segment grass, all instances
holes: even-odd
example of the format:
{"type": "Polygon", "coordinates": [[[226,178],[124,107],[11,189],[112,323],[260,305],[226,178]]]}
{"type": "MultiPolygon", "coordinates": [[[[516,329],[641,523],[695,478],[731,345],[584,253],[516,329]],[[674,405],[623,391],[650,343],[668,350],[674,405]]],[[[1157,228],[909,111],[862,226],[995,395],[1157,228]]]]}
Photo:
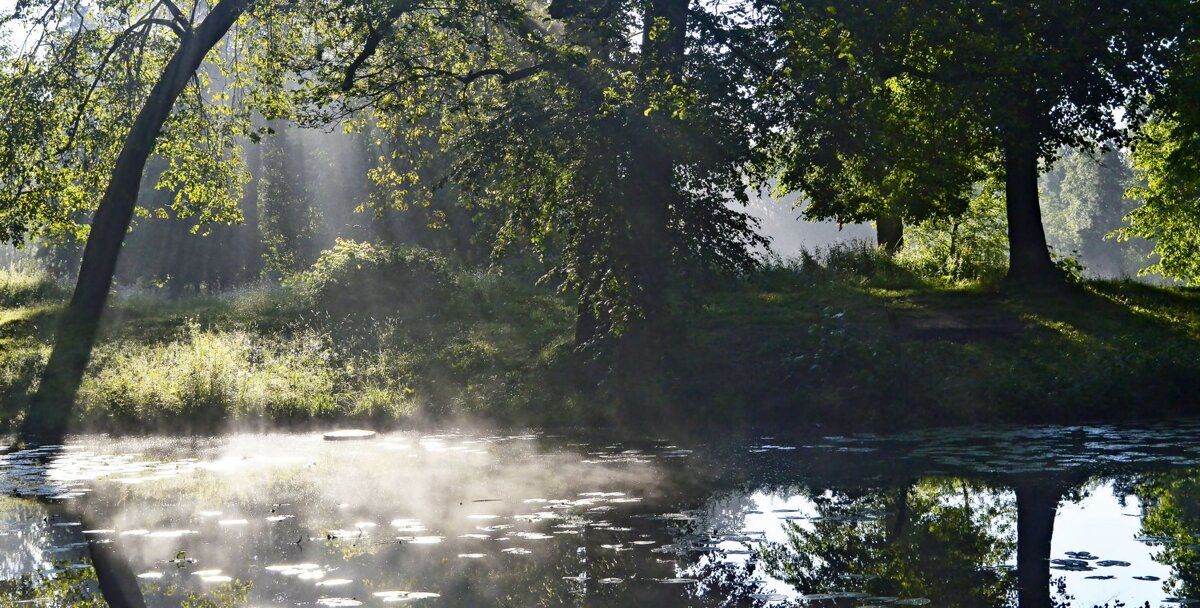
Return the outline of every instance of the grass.
{"type": "Polygon", "coordinates": [[[845,428],[886,428],[984,422],[1077,422],[1133,420],[1200,413],[1200,290],[1156,287],[1132,281],[1087,281],[1058,294],[1018,295],[995,283],[954,284],[922,278],[873,251],[846,249],[832,252],[823,259],[775,266],[733,288],[712,294],[687,323],[675,368],[676,390],[690,394],[693,404],[707,404],[713,415],[733,411],[749,422],[807,426],[817,424],[845,428]]]}
{"type": "MultiPolygon", "coordinates": [[[[222,294],[170,299],[143,292],[118,296],[106,316],[100,339],[77,400],[77,423],[84,428],[112,431],[214,431],[236,427],[329,425],[333,420],[379,426],[422,423],[460,416],[479,416],[507,424],[554,423],[566,417],[580,419],[568,388],[557,382],[561,346],[570,335],[569,309],[554,295],[512,279],[462,271],[454,276],[454,302],[445,302],[436,315],[418,319],[386,317],[335,318],[316,310],[295,290],[261,287],[222,294]]],[[[50,350],[50,327],[65,295],[47,277],[0,275],[0,290],[18,292],[0,311],[0,402],[6,424],[13,426],[50,350]]]]}
{"type": "MultiPolygon", "coordinates": [[[[1020,296],[988,283],[953,284],[927,279],[869,249],[842,249],[763,269],[754,275],[697,296],[695,305],[680,310],[671,344],[653,384],[647,418],[665,425],[727,428],[731,425],[865,429],[981,422],[1072,422],[1130,420],[1194,414],[1200,391],[1200,290],[1148,286],[1130,281],[1085,282],[1064,293],[1020,296]]],[[[437,306],[425,306],[419,314],[377,309],[337,314],[301,288],[262,287],[172,300],[147,292],[120,295],[110,309],[75,411],[83,428],[113,431],[195,430],[354,423],[382,427],[469,418],[507,425],[576,426],[614,422],[615,409],[605,389],[575,385],[571,308],[565,298],[520,278],[459,269],[446,276],[437,306]]],[[[53,319],[66,291],[43,276],[9,272],[0,276],[0,413],[11,426],[48,353],[53,319]]]]}

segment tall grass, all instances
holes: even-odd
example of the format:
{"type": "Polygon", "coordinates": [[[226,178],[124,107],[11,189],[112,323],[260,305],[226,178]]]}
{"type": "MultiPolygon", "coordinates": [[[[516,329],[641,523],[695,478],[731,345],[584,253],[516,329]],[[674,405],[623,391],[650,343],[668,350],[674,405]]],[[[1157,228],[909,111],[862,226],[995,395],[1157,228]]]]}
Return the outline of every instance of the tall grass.
{"type": "Polygon", "coordinates": [[[79,395],[84,419],[114,427],[161,426],[183,423],[211,428],[227,421],[295,422],[349,413],[339,410],[339,399],[349,398],[338,391],[339,375],[330,351],[320,336],[307,332],[289,336],[258,335],[243,329],[223,330],[203,329],[196,321],[189,321],[177,336],[150,344],[122,341],[106,343],[99,350],[79,395]]]}
{"type": "MultiPolygon", "coordinates": [[[[329,424],[334,420],[382,426],[466,415],[516,424],[553,420],[563,412],[554,402],[568,400],[554,379],[563,344],[570,338],[570,312],[561,296],[523,281],[476,270],[438,270],[444,273],[438,299],[419,310],[406,303],[394,311],[375,301],[366,314],[330,309],[309,289],[260,286],[223,293],[171,298],[146,290],[121,291],[111,304],[77,401],[78,427],[114,431],[213,431],[236,426],[329,424]]],[[[0,273],[0,420],[12,426],[49,353],[54,316],[65,299],[66,290],[41,274],[15,269],[0,273]]]]}
{"type": "Polygon", "coordinates": [[[66,286],[53,278],[47,273],[29,264],[15,263],[0,269],[0,309],[20,307],[36,303],[60,299],[68,293],[66,286]]]}

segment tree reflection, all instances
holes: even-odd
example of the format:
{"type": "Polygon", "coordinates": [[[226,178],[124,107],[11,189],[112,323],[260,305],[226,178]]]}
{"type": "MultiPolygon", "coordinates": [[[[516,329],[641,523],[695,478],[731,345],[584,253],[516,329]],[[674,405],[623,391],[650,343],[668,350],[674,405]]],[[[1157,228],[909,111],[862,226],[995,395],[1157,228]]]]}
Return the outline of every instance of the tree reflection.
{"type": "Polygon", "coordinates": [[[1159,546],[1152,559],[1172,567],[1172,575],[1164,584],[1164,592],[1185,599],[1200,599],[1200,470],[1188,469],[1144,476],[1133,490],[1143,504],[1142,535],[1159,546]]]}
{"type": "Polygon", "coordinates": [[[1012,572],[1005,566],[1013,556],[1013,495],[962,479],[930,479],[906,483],[897,488],[859,492],[829,491],[814,497],[817,517],[786,523],[787,542],[767,546],[761,554],[768,574],[788,582],[804,595],[854,590],[869,595],[914,598],[936,598],[939,604],[963,606],[1009,606],[1015,582],[1012,572]]]}
{"type": "MultiPolygon", "coordinates": [[[[1075,485],[1052,477],[1024,476],[1014,481],[1017,515],[1017,554],[1018,604],[1023,608],[1050,608],[1057,604],[1051,601],[1050,585],[1050,563],[1053,529],[1057,505],[1064,494],[1075,485]]],[[[1065,586],[1060,581],[1058,595],[1063,600],[1056,605],[1069,605],[1070,598],[1066,595],[1065,586]]]]}

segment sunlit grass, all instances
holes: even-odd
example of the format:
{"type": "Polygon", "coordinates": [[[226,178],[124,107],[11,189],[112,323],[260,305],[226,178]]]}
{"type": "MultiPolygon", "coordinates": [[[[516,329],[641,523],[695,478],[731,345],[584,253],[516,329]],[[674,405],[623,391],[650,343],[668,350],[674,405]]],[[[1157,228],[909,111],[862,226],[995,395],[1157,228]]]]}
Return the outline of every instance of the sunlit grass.
{"type": "Polygon", "coordinates": [[[706,297],[697,319],[689,320],[686,345],[680,349],[677,390],[694,399],[688,411],[701,417],[739,411],[746,420],[862,427],[981,422],[1057,422],[1154,417],[1194,411],[1200,389],[1200,311],[1195,290],[1155,287],[1133,282],[1096,281],[1058,293],[1024,296],[991,281],[951,284],[918,276],[903,278],[907,268],[874,250],[859,246],[773,267],[739,285],[706,297]]]}
{"type": "MultiPolygon", "coordinates": [[[[350,421],[383,426],[467,415],[518,423],[558,417],[552,402],[565,397],[546,382],[564,351],[561,347],[571,334],[569,309],[559,295],[509,279],[472,271],[456,277],[455,295],[430,318],[342,317],[316,311],[294,291],[266,286],[172,299],[142,290],[122,294],[111,304],[79,396],[75,413],[86,428],[117,430],[213,431],[227,428],[319,424],[350,421]]],[[[62,293],[34,287],[40,279],[11,275],[16,287],[1,287],[14,304],[0,307],[0,414],[11,426],[48,356],[53,315],[62,303],[62,293]]]]}
{"type": "MultiPolygon", "coordinates": [[[[1200,292],[1120,281],[1090,282],[1066,293],[1025,297],[985,283],[950,285],[913,276],[873,250],[861,248],[825,259],[775,266],[716,289],[695,292],[689,305],[676,307],[675,330],[660,378],[642,406],[676,425],[776,421],[792,425],[896,426],[988,421],[1065,421],[1166,415],[1189,411],[1200,389],[1200,292]]],[[[468,417],[506,424],[586,424],[611,419],[615,408],[604,382],[576,382],[570,299],[521,279],[474,270],[453,272],[439,301],[422,313],[345,315],[319,307],[296,291],[268,286],[172,299],[148,291],[122,295],[111,306],[75,411],[87,428],[122,431],[197,430],[345,423],[391,426],[468,417]]],[[[18,285],[0,287],[10,303],[0,307],[0,416],[12,423],[48,355],[53,317],[65,294],[42,278],[6,275],[18,285]]]]}

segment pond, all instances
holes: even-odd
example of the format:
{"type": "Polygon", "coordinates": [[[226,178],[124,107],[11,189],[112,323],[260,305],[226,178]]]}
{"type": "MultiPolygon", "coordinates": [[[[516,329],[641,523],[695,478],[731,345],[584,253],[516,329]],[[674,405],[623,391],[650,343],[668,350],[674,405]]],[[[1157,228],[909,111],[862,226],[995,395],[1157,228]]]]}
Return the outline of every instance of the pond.
{"type": "Polygon", "coordinates": [[[319,434],[250,434],[205,438],[75,436],[65,445],[9,452],[0,462],[0,605],[30,600],[56,606],[97,597],[97,574],[136,584],[150,606],[385,606],[401,604],[440,606],[1157,606],[1200,602],[1200,422],[1138,427],[959,428],[882,436],[762,437],[687,442],[652,438],[632,440],[580,435],[394,432],[363,441],[329,442],[319,434]]]}

